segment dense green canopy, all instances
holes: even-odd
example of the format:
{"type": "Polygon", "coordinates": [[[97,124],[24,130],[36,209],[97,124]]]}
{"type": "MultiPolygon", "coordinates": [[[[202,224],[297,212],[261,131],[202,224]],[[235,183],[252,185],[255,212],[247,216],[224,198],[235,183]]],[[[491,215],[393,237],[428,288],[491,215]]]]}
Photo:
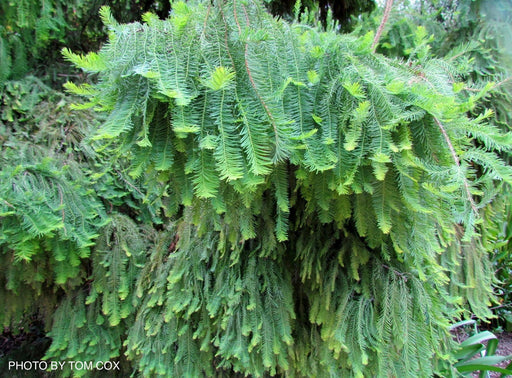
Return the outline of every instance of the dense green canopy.
{"type": "MultiPolygon", "coordinates": [[[[67,89],[87,99],[74,105],[87,117],[95,110],[99,121],[84,126],[85,141],[72,141],[64,127],[65,141],[38,146],[20,142],[25,132],[13,116],[13,133],[3,144],[0,194],[2,286],[0,291],[14,306],[0,318],[7,325],[29,306],[12,294],[22,289],[44,298],[40,307],[59,305],[52,315],[51,344],[46,359],[93,361],[121,358],[127,367],[147,376],[255,375],[330,376],[429,376],[439,369],[450,345],[448,323],[468,309],[480,317],[489,316],[492,274],[479,233],[482,212],[504,184],[512,182],[512,170],[500,158],[512,148],[511,136],[494,125],[491,111],[468,115],[493,87],[492,83],[479,87],[468,82],[460,50],[439,59],[431,54],[426,28],[416,28],[408,60],[387,58],[372,51],[373,32],[360,36],[339,34],[332,23],[324,29],[297,20],[288,22],[270,16],[260,1],[247,0],[174,2],[168,20],[146,12],[141,23],[118,23],[106,6],[100,15],[109,31],[109,40],[100,51],[84,55],[64,49],[64,57],[89,74],[93,84],[67,83],[67,89]],[[52,268],[41,275],[43,263],[52,268]]],[[[32,126],[38,133],[44,122],[32,126]]]]}

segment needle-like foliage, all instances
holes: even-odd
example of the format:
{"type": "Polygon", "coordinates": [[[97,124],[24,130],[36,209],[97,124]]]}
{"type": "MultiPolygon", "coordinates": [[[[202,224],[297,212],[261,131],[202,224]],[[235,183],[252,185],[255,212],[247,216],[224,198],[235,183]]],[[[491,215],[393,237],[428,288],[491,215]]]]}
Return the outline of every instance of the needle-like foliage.
{"type": "MultiPolygon", "coordinates": [[[[90,360],[116,356],[123,351],[135,370],[144,376],[186,377],[241,374],[255,376],[432,376],[436,360],[446,358],[449,321],[468,307],[481,318],[489,315],[487,306],[491,293],[491,272],[478,235],[479,213],[500,183],[512,181],[512,171],[496,153],[511,150],[510,137],[488,123],[487,113],[473,119],[467,115],[490,86],[470,97],[460,95],[452,83],[461,73],[448,62],[425,54],[408,63],[372,53],[372,33],[359,38],[272,18],[256,0],[217,1],[213,2],[174,2],[172,15],[165,21],[146,13],[143,23],[118,24],[105,7],[100,12],[110,31],[108,43],[98,52],[82,56],[65,49],[64,55],[81,69],[97,74],[98,82],[90,87],[68,84],[69,89],[88,98],[88,106],[108,113],[104,123],[88,137],[101,154],[108,154],[121,179],[147,207],[160,208],[171,224],[150,236],[125,215],[113,215],[92,250],[89,285],[60,305],[59,320],[73,302],[80,309],[70,324],[53,323],[53,345],[46,357],[90,360]],[[102,334],[109,340],[106,352],[95,346],[102,334]]],[[[20,224],[35,235],[40,223],[26,219],[20,224]]],[[[47,225],[60,231],[58,219],[51,213],[47,225]]],[[[2,203],[2,216],[10,216],[9,204],[2,203]]],[[[420,32],[417,44],[425,42],[420,32]]]]}

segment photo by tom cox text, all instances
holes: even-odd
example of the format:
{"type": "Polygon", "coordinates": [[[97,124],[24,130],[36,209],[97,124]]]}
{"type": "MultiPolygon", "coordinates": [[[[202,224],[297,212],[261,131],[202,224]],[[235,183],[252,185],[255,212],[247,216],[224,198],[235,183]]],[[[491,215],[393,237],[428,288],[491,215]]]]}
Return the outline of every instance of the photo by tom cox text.
{"type": "Polygon", "coordinates": [[[43,371],[50,371],[63,370],[66,368],[73,370],[89,370],[120,371],[119,361],[99,361],[95,362],[91,361],[8,361],[8,371],[32,371],[36,370],[43,371]]]}

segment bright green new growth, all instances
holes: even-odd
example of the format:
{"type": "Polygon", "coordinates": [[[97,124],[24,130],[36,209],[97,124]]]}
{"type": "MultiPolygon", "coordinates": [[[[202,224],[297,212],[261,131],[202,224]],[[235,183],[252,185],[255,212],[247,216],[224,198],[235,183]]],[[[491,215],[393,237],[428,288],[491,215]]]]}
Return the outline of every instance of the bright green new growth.
{"type": "Polygon", "coordinates": [[[54,318],[53,342],[48,359],[99,360],[119,356],[124,345],[127,359],[145,376],[172,376],[231,375],[233,371],[248,375],[283,374],[296,376],[432,376],[435,360],[445,357],[448,322],[469,305],[478,316],[486,316],[492,275],[478,237],[478,211],[492,199],[500,181],[512,182],[512,172],[494,152],[510,150],[510,136],[485,123],[485,116],[470,120],[466,114],[486,90],[471,98],[454,90],[454,84],[463,80],[462,74],[445,61],[424,55],[412,65],[371,53],[372,35],[357,38],[271,18],[256,1],[234,0],[213,5],[174,2],[172,16],[165,22],[147,14],[143,24],[118,25],[105,7],[100,15],[110,28],[110,42],[99,52],[81,56],[65,51],[67,58],[88,72],[98,73],[99,81],[93,87],[71,85],[67,88],[89,98],[89,106],[109,113],[104,123],[90,138],[100,149],[124,162],[131,177],[142,182],[147,204],[162,203],[163,216],[175,219],[164,231],[146,231],[125,216],[114,215],[111,223],[104,228],[91,255],[93,271],[89,278],[92,284],[65,298],[54,318]],[[63,320],[72,305],[76,309],[71,320],[63,320]]]}

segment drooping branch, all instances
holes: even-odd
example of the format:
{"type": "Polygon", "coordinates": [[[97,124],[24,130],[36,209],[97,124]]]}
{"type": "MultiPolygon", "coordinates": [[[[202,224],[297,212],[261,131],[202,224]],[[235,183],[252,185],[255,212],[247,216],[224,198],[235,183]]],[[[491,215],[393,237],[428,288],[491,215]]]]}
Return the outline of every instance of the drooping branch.
{"type": "Polygon", "coordinates": [[[491,90],[494,90],[499,87],[505,84],[511,80],[512,80],[512,76],[510,76],[506,78],[500,82],[499,82],[492,86],[491,90]]]}
{"type": "Polygon", "coordinates": [[[141,197],[144,197],[144,195],[139,189],[126,179],[125,179],[123,175],[120,171],[116,169],[115,171],[118,175],[120,179],[124,182],[130,187],[134,189],[141,197]]]}
{"type": "MultiPolygon", "coordinates": [[[[244,44],[244,58],[246,71],[252,87],[255,91],[256,95],[264,109],[266,114],[273,128],[277,147],[279,144],[279,140],[277,127],[276,122],[268,106],[263,98],[260,94],[252,74],[251,70],[249,66],[249,57],[248,44],[246,41],[244,44]]],[[[234,2],[234,18],[239,31],[239,34],[242,35],[242,31],[238,17],[236,9],[236,2],[234,2]]],[[[250,21],[248,16],[247,11],[243,5],[242,6],[244,11],[246,23],[247,27],[250,27],[250,21]]]]}
{"type": "MultiPolygon", "coordinates": [[[[448,146],[453,159],[457,166],[460,167],[460,160],[443,125],[436,117],[433,117],[435,122],[439,128],[448,146]]],[[[467,196],[472,208],[475,213],[477,213],[477,208],[469,188],[469,184],[466,178],[464,178],[464,185],[467,196]]]]}

